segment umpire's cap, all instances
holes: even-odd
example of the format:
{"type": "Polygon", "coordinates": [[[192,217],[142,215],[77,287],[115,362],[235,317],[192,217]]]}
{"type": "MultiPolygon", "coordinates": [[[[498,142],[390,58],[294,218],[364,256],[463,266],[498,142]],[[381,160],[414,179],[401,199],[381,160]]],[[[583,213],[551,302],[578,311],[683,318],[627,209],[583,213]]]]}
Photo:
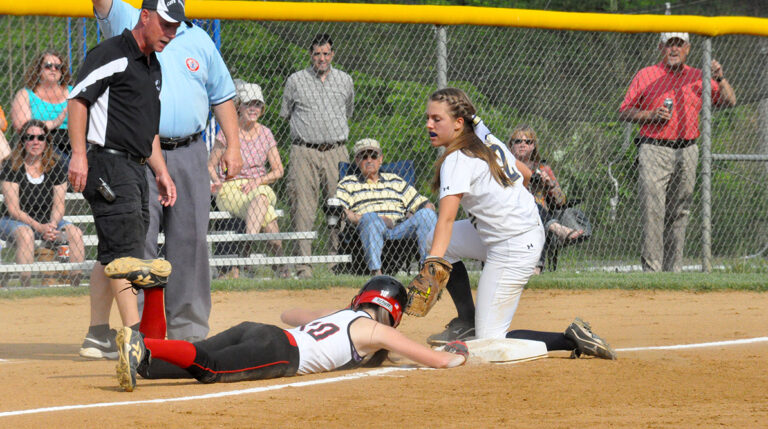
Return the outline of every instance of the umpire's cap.
{"type": "Polygon", "coordinates": [[[184,0],[144,0],[141,8],[143,9],[156,11],[165,21],[173,23],[182,22],[188,22],[185,16],[184,0]]]}

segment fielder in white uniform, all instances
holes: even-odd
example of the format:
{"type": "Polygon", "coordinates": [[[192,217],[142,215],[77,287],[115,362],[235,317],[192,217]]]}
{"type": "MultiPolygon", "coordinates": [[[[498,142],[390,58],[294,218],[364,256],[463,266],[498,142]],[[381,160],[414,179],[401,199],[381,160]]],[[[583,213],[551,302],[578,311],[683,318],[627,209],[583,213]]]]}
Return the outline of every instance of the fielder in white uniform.
{"type": "Polygon", "coordinates": [[[446,148],[437,162],[433,190],[439,191],[439,211],[429,256],[443,257],[454,265],[447,286],[459,314],[445,332],[430,337],[428,341],[434,345],[467,338],[473,334],[478,338],[519,338],[545,342],[548,350],[572,350],[577,356],[582,354],[615,360],[615,352],[598,336],[592,333],[590,326],[578,318],[562,333],[519,330],[508,332],[524,287],[533,273],[544,245],[545,235],[534,199],[523,184],[530,176],[530,170],[517,160],[503,143],[490,138],[487,144],[477,137],[474,122],[476,110],[465,93],[457,88],[444,88],[432,94],[427,105],[426,126],[432,146],[446,148]],[[485,263],[478,285],[477,303],[474,307],[467,271],[460,258],[472,258],[485,263]],[[469,216],[466,220],[455,221],[460,205],[469,216]],[[464,322],[463,326],[453,322],[464,322]]]}
{"type": "Polygon", "coordinates": [[[478,338],[504,338],[516,310],[523,288],[532,274],[544,244],[544,232],[533,197],[523,185],[523,177],[511,152],[503,145],[486,146],[473,132],[472,119],[476,111],[462,90],[447,88],[434,93],[427,106],[427,128],[432,146],[446,148],[445,152],[438,162],[439,175],[433,185],[440,197],[438,218],[429,255],[444,257],[451,263],[459,262],[464,257],[486,262],[479,281],[475,316],[475,333],[478,338]],[[460,204],[470,219],[455,221],[460,204]]]}

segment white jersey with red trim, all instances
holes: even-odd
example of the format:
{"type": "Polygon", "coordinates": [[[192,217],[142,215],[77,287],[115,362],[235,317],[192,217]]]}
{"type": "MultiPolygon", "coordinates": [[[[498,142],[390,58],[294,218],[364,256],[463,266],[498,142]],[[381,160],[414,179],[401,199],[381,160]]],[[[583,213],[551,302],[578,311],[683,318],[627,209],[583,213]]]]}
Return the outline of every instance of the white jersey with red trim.
{"type": "Polygon", "coordinates": [[[345,309],[317,319],[307,324],[288,330],[293,336],[296,341],[299,351],[300,360],[297,375],[330,371],[342,368],[351,368],[361,364],[362,358],[357,352],[351,340],[349,329],[352,322],[362,317],[372,318],[369,314],[363,311],[357,311],[349,309],[345,309]]]}

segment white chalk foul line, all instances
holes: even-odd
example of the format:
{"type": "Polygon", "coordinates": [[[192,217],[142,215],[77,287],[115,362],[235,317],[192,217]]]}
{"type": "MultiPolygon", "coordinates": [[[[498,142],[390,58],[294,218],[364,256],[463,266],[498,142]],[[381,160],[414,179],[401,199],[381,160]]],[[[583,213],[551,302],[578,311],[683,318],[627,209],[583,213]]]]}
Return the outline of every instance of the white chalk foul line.
{"type": "Polygon", "coordinates": [[[738,345],[762,342],[768,342],[768,337],[757,337],[757,338],[712,342],[705,343],[687,344],[680,345],[658,346],[645,347],[623,348],[616,349],[617,352],[646,351],[657,350],[673,350],[697,348],[714,347],[738,345]]]}
{"type": "Polygon", "coordinates": [[[325,384],[340,381],[356,379],[372,376],[379,376],[390,373],[401,371],[408,371],[423,368],[407,367],[389,367],[363,372],[350,374],[342,376],[322,379],[245,389],[192,396],[132,401],[97,403],[93,404],[71,405],[31,409],[15,411],[0,412],[0,417],[16,416],[21,415],[71,410],[144,404],[155,404],[217,398],[270,391],[283,389],[289,387],[300,387],[325,384]]]}
{"type": "MultiPolygon", "coordinates": [[[[133,401],[114,402],[50,407],[4,412],[0,412],[0,417],[4,417],[51,412],[95,408],[145,404],[155,404],[217,398],[278,390],[289,387],[300,387],[324,384],[373,376],[379,376],[395,372],[415,370],[427,370],[431,368],[405,367],[388,367],[369,371],[322,379],[237,390],[192,396],[133,401]]],[[[768,337],[756,337],[758,338],[680,345],[623,348],[615,349],[619,352],[663,350],[673,350],[695,348],[727,346],[763,342],[768,342],[768,337]]]]}

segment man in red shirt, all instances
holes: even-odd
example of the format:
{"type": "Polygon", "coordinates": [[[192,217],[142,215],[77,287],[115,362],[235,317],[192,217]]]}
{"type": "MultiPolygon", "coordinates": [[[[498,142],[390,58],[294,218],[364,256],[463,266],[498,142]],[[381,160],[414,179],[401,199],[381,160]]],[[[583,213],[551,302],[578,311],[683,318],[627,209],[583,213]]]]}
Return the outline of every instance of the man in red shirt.
{"type": "MultiPolygon", "coordinates": [[[[702,106],[702,71],[685,64],[690,48],[688,33],[662,33],[659,48],[663,57],[660,63],[641,69],[632,80],[620,109],[620,119],[641,124],[639,135],[636,140],[639,145],[639,194],[642,207],[643,233],[643,244],[641,261],[644,271],[680,271],[685,234],[696,177],[696,169],[698,161],[698,147],[695,140],[699,137],[698,117],[702,106]]],[[[724,76],[722,66],[714,59],[711,64],[712,106],[735,106],[736,98],[733,89],[724,76]]]]}

